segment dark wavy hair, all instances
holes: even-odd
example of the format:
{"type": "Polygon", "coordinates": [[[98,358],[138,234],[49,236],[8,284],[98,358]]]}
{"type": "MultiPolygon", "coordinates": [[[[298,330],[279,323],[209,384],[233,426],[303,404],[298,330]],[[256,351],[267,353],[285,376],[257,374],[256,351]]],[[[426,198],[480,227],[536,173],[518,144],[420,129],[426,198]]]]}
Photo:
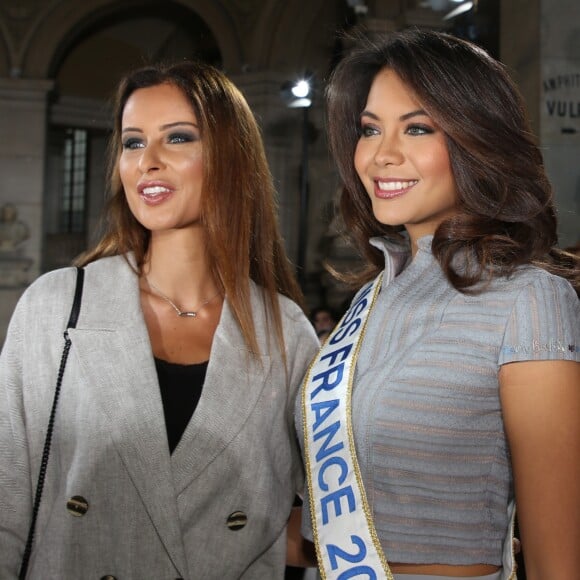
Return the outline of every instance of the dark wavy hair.
{"type": "Polygon", "coordinates": [[[330,145],[343,185],[340,200],[340,208],[347,232],[366,261],[366,266],[350,280],[357,284],[368,281],[384,267],[382,253],[368,244],[369,237],[380,236],[401,239],[402,226],[394,227],[381,224],[374,217],[370,200],[356,172],[353,161],[355,149],[360,136],[360,119],[373,79],[382,69],[389,69],[396,73],[417,99],[423,108],[445,134],[458,196],[458,214],[440,224],[434,235],[432,249],[450,283],[461,292],[475,292],[476,285],[490,276],[507,276],[522,264],[534,264],[570,280],[578,292],[580,285],[580,262],[577,257],[558,248],[556,216],[552,188],[545,173],[542,156],[531,130],[522,97],[503,66],[475,45],[445,33],[414,29],[409,29],[372,39],[357,38],[353,50],[335,67],[327,87],[327,121],[330,145]],[[473,250],[477,267],[459,273],[452,266],[453,256],[467,248],[473,250]]]}
{"type": "Polygon", "coordinates": [[[274,185],[266,158],[261,133],[254,116],[242,94],[222,72],[204,62],[184,61],[175,64],[146,66],[128,74],[119,84],[114,105],[114,126],[109,149],[109,194],[104,218],[104,233],[96,245],[77,260],[77,265],[85,265],[101,257],[133,253],[140,275],[147,253],[151,233],[135,219],[129,208],[119,174],[119,161],[122,150],[121,132],[123,111],[129,98],[136,90],[166,84],[179,88],[189,101],[198,122],[203,146],[203,188],[201,196],[201,220],[206,231],[209,260],[215,279],[228,296],[228,301],[250,351],[257,354],[258,348],[250,301],[250,279],[262,287],[283,358],[285,354],[280,310],[277,295],[279,291],[302,306],[302,294],[285,251],[278,224],[274,185]]]}

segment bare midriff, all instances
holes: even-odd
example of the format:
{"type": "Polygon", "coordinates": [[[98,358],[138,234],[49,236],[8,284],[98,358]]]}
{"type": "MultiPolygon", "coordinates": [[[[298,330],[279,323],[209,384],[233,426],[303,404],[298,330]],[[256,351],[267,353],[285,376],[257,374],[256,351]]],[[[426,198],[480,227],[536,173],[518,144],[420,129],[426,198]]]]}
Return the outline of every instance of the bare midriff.
{"type": "Polygon", "coordinates": [[[465,565],[422,564],[400,563],[395,563],[389,562],[389,567],[394,574],[439,575],[439,576],[462,577],[484,576],[497,572],[500,568],[497,566],[485,564],[465,565]]]}

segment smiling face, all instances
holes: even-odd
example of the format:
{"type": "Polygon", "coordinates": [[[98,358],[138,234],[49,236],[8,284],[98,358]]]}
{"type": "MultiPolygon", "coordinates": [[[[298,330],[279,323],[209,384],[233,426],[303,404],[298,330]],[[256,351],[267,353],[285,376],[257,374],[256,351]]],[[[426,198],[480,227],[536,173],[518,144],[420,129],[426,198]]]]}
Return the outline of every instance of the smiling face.
{"type": "Polygon", "coordinates": [[[142,225],[154,233],[161,230],[181,229],[189,227],[199,227],[200,205],[203,177],[202,143],[197,119],[188,100],[180,89],[169,83],[136,90],[128,99],[122,114],[122,150],[119,161],[119,174],[131,212],[142,225]]]}
{"type": "Polygon", "coordinates": [[[372,83],[364,110],[361,114],[361,135],[356,147],[354,158],[355,169],[371,200],[374,216],[380,223],[393,226],[404,225],[414,243],[422,236],[433,234],[441,222],[455,213],[456,187],[451,168],[448,150],[444,134],[434,123],[395,72],[384,68],[377,75],[372,83]]]}

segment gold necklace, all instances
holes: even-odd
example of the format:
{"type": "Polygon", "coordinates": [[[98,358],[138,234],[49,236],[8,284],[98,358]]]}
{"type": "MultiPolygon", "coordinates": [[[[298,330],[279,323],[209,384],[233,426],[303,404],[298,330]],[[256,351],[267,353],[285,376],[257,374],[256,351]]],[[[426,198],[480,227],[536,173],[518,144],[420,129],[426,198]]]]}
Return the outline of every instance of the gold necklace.
{"type": "Polygon", "coordinates": [[[147,277],[145,278],[149,286],[157,292],[161,298],[171,305],[176,312],[179,317],[196,318],[200,310],[219,295],[221,293],[219,291],[213,296],[201,302],[201,303],[195,310],[187,311],[183,311],[166,295],[147,277]]]}

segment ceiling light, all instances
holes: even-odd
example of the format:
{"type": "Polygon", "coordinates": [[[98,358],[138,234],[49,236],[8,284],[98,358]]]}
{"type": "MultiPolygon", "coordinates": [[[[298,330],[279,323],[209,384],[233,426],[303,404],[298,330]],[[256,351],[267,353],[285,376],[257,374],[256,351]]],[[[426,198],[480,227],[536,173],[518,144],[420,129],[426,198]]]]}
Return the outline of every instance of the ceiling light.
{"type": "Polygon", "coordinates": [[[443,20],[448,20],[466,12],[472,9],[474,4],[473,1],[468,1],[459,5],[453,10],[443,17],[443,20]]]}
{"type": "Polygon", "coordinates": [[[310,84],[305,80],[299,80],[291,89],[292,93],[295,97],[300,98],[304,98],[308,96],[310,92],[310,84]]]}
{"type": "Polygon", "coordinates": [[[286,81],[281,88],[281,95],[287,106],[291,108],[306,108],[311,106],[313,89],[310,82],[304,79],[302,79],[295,82],[286,81]]]}

